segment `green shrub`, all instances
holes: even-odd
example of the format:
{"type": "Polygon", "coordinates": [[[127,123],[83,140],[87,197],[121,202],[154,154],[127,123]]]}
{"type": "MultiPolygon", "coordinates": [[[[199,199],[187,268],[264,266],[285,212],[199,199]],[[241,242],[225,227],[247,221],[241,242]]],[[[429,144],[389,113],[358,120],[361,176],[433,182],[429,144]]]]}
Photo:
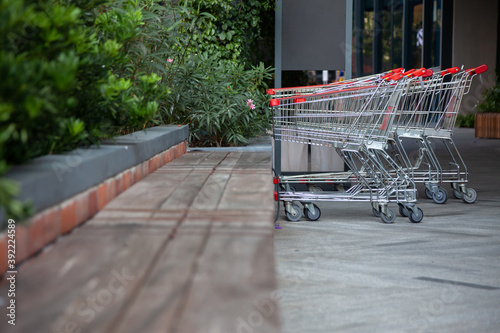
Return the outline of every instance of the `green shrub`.
{"type": "Polygon", "coordinates": [[[460,127],[473,128],[474,126],[475,119],[475,115],[473,113],[469,113],[465,115],[460,115],[460,113],[457,117],[456,124],[456,126],[460,127]]]}
{"type": "Polygon", "coordinates": [[[495,85],[495,86],[488,89],[483,93],[484,100],[479,104],[476,106],[476,110],[480,112],[500,112],[500,85],[495,85]]]}
{"type": "MultiPolygon", "coordinates": [[[[140,1],[107,4],[103,1],[44,1],[0,0],[0,94],[0,161],[3,166],[0,170],[0,175],[6,172],[10,165],[21,163],[38,156],[66,151],[81,145],[98,143],[101,139],[142,128],[158,119],[158,99],[167,94],[167,88],[160,84],[161,77],[151,71],[143,70],[143,59],[138,63],[136,54],[139,40],[143,37],[143,20],[141,13],[140,1]],[[105,18],[117,13],[122,18],[119,25],[105,25],[105,18]],[[97,9],[101,12],[96,16],[97,9]]],[[[0,186],[0,204],[11,217],[19,218],[20,209],[10,209],[16,204],[12,199],[17,191],[12,183],[2,179],[0,186]]]]}
{"type": "Polygon", "coordinates": [[[177,73],[173,81],[172,91],[162,111],[166,121],[177,123],[189,123],[191,140],[195,145],[223,146],[245,144],[247,139],[263,132],[270,125],[270,114],[268,106],[268,98],[265,92],[266,85],[264,81],[271,78],[271,68],[265,68],[263,63],[248,70],[244,69],[243,65],[228,61],[222,61],[213,56],[209,57],[205,54],[190,57],[177,73]]]}
{"type": "MultiPolygon", "coordinates": [[[[266,82],[271,79],[270,69],[262,64],[251,66],[252,49],[257,43],[262,13],[272,11],[271,1],[186,0],[182,1],[132,0],[113,1],[99,0],[0,0],[0,119],[0,176],[6,172],[10,165],[22,163],[41,155],[63,152],[82,145],[97,144],[103,139],[145,128],[162,122],[189,123],[192,141],[205,145],[219,145],[240,144],[269,126],[269,114],[265,92],[266,82]]],[[[0,205],[10,217],[17,218],[27,211],[26,207],[15,201],[16,185],[0,177],[0,205]]]]}

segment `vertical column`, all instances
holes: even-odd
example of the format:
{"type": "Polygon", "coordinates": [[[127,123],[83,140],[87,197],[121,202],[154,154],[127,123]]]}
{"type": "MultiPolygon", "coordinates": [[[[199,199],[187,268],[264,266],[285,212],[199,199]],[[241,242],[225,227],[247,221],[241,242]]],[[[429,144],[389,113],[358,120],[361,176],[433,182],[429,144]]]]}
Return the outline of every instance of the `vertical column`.
{"type": "Polygon", "coordinates": [[[448,68],[453,67],[453,24],[454,4],[453,0],[442,0],[442,19],[441,40],[441,45],[440,43],[441,51],[441,57],[440,62],[441,68],[448,68]]]}
{"type": "Polygon", "coordinates": [[[409,0],[404,0],[403,5],[403,36],[402,59],[402,66],[407,70],[411,69],[413,65],[412,54],[411,50],[413,49],[412,40],[412,24],[413,8],[411,5],[409,0]]]}
{"type": "Polygon", "coordinates": [[[353,13],[353,0],[346,0],[346,23],[345,46],[345,71],[344,76],[346,80],[351,79],[352,77],[352,35],[353,13]]]}
{"type": "Polygon", "coordinates": [[[275,24],[275,71],[274,88],[281,88],[282,63],[282,0],[276,0],[275,24]]]}
{"type": "Polygon", "coordinates": [[[364,20],[364,9],[365,11],[364,1],[356,1],[354,8],[354,38],[355,70],[355,76],[363,76],[363,42],[364,20]]]}
{"type": "Polygon", "coordinates": [[[382,17],[382,4],[383,0],[374,0],[374,25],[373,30],[374,28],[373,45],[373,73],[380,73],[382,70],[382,41],[383,33],[382,28],[383,30],[382,17]]]}

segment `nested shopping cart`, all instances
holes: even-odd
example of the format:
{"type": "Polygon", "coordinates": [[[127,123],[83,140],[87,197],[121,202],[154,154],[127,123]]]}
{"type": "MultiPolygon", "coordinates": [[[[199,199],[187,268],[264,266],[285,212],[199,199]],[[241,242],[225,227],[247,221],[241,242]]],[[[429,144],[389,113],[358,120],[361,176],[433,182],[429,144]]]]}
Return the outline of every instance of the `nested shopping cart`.
{"type": "MultiPolygon", "coordinates": [[[[434,73],[417,81],[409,82],[400,99],[399,111],[393,124],[394,128],[394,135],[389,142],[394,146],[394,157],[416,183],[425,183],[425,195],[439,204],[445,203],[447,199],[447,192],[441,185],[445,183],[450,183],[455,197],[467,203],[473,203],[477,197],[476,191],[468,186],[468,170],[452,138],[453,131],[463,96],[469,92],[473,77],[487,70],[486,64],[464,71],[460,71],[457,67],[434,73]],[[418,153],[410,159],[407,141],[413,141],[418,149],[411,150],[418,153]],[[448,153],[446,158],[435,153],[435,147],[439,144],[448,153]]],[[[399,212],[405,214],[404,210],[399,212]]]]}
{"type": "Polygon", "coordinates": [[[387,223],[393,223],[397,214],[387,205],[391,202],[395,202],[404,208],[411,222],[421,222],[424,213],[416,204],[416,185],[400,165],[394,161],[385,149],[389,138],[393,130],[393,124],[401,98],[407,84],[416,78],[405,77],[399,72],[390,76],[332,86],[313,91],[283,93],[269,101],[274,110],[273,123],[273,135],[275,142],[275,168],[276,200],[284,203],[286,216],[291,221],[298,221],[302,216],[302,211],[311,220],[317,220],[321,213],[314,201],[359,201],[371,203],[373,213],[387,223]],[[278,143],[282,141],[333,147],[351,171],[293,175],[282,175],[279,166],[281,151],[278,143]],[[341,190],[338,186],[332,191],[313,191],[311,184],[328,183],[339,185],[347,185],[347,189],[341,190]],[[308,191],[301,191],[295,187],[299,184],[308,184],[308,191]]]}
{"type": "Polygon", "coordinates": [[[314,93],[328,92],[366,85],[370,85],[377,84],[380,80],[389,78],[395,74],[403,72],[403,68],[398,68],[386,72],[357,78],[320,85],[315,85],[294,87],[278,88],[268,89],[267,94],[272,96],[273,99],[285,97],[297,97],[301,95],[306,95],[314,93]]]}

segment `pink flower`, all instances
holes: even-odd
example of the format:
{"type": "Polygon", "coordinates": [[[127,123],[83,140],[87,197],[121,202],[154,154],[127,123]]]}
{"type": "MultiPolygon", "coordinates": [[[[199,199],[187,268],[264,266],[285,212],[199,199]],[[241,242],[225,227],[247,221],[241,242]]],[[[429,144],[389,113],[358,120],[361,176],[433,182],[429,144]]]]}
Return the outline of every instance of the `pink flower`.
{"type": "Polygon", "coordinates": [[[174,62],[173,61],[173,59],[169,58],[167,61],[170,63],[174,62]]]}
{"type": "Polygon", "coordinates": [[[253,103],[252,99],[248,99],[247,101],[247,105],[249,106],[253,103]]]}
{"type": "Polygon", "coordinates": [[[252,105],[249,105],[250,109],[255,109],[255,105],[254,104],[250,104],[252,105]]]}

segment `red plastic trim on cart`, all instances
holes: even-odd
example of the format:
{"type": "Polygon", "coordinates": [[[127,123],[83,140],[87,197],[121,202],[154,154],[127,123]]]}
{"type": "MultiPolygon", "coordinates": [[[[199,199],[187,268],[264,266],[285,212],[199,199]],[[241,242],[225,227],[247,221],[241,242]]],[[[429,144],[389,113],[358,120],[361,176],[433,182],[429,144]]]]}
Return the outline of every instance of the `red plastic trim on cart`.
{"type": "MultiPolygon", "coordinates": [[[[319,93],[315,93],[306,95],[302,95],[304,100],[298,102],[306,102],[308,97],[316,97],[320,96],[336,94],[354,91],[358,91],[378,87],[378,85],[373,85],[369,86],[356,87],[345,89],[332,91],[328,91],[319,93]]],[[[298,100],[297,95],[293,95],[295,96],[290,96],[277,98],[273,99],[270,100],[270,105],[271,107],[280,105],[280,101],[285,100],[289,100],[293,99],[293,101],[298,100]]]]}
{"type": "Polygon", "coordinates": [[[485,64],[479,66],[478,67],[469,69],[464,72],[469,72],[469,75],[475,75],[480,74],[488,70],[488,66],[485,64]]]}
{"type": "Polygon", "coordinates": [[[434,74],[433,70],[431,69],[427,69],[424,75],[422,75],[422,78],[428,78],[433,76],[434,74]]]}

